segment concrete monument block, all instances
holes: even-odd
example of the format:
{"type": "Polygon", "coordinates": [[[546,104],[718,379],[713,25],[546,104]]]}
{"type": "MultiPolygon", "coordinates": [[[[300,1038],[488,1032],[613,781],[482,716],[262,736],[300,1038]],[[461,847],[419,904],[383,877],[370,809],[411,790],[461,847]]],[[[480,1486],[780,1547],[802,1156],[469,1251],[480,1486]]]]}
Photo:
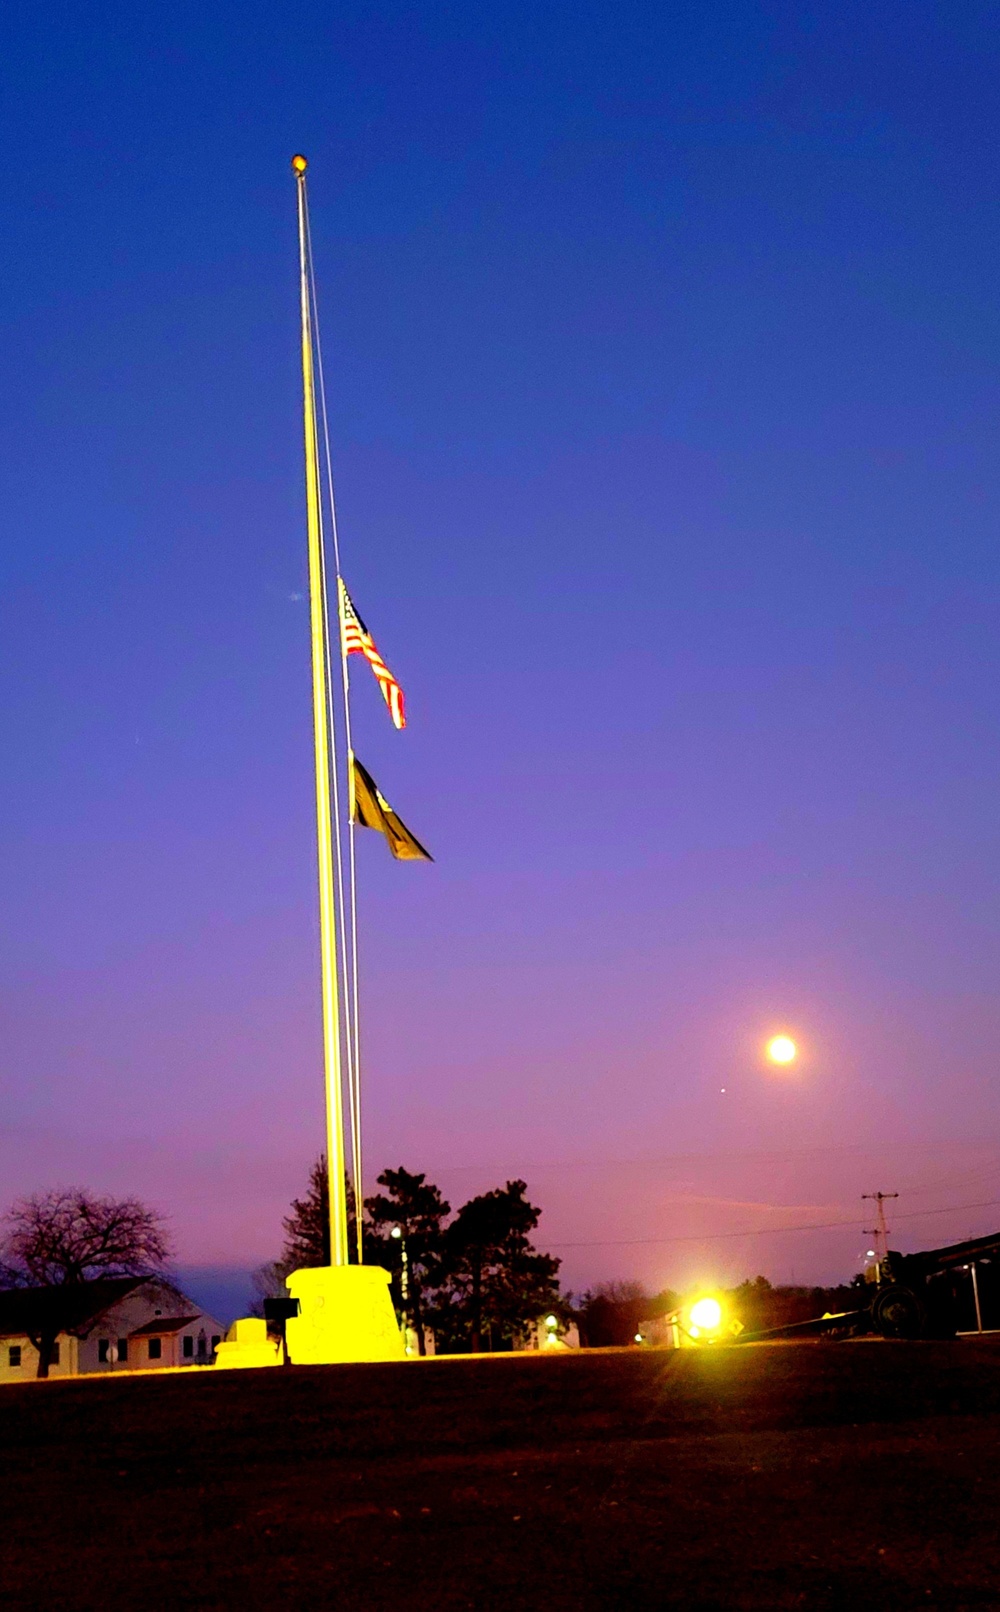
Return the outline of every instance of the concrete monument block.
{"type": "Polygon", "coordinates": [[[256,1318],[242,1318],[232,1323],[225,1340],[217,1346],[215,1369],[228,1369],[272,1366],[281,1364],[280,1342],[268,1336],[265,1320],[256,1318]]]}
{"type": "Polygon", "coordinates": [[[298,1269],[285,1280],[290,1294],[299,1301],[300,1313],[286,1322],[286,1337],[289,1355],[293,1364],[394,1361],[405,1359],[404,1343],[388,1292],[389,1273],[378,1266],[349,1265],[298,1269]]]}

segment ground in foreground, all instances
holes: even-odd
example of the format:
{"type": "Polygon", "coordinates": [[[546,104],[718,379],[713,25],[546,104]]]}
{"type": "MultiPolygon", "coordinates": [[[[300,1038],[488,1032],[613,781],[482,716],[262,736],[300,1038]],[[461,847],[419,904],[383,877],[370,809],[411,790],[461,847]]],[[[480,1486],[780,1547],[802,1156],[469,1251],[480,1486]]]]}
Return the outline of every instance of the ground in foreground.
{"type": "Polygon", "coordinates": [[[1000,1348],[986,1340],[947,1344],[859,1343],[737,1346],[677,1354],[642,1350],[338,1367],[55,1382],[0,1389],[0,1447],[4,1454],[0,1604],[29,1609],[321,1608],[571,1608],[812,1609],[980,1608],[1000,1606],[1000,1348]]]}

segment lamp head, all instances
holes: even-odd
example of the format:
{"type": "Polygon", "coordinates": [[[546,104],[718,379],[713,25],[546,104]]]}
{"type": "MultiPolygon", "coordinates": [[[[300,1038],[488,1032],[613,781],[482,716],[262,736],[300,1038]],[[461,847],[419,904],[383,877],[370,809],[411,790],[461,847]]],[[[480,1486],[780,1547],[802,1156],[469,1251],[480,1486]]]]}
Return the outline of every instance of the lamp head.
{"type": "Polygon", "coordinates": [[[706,1296],[696,1301],[691,1307],[689,1314],[692,1335],[697,1335],[701,1332],[714,1332],[720,1327],[722,1320],[722,1308],[717,1298],[706,1296]]]}

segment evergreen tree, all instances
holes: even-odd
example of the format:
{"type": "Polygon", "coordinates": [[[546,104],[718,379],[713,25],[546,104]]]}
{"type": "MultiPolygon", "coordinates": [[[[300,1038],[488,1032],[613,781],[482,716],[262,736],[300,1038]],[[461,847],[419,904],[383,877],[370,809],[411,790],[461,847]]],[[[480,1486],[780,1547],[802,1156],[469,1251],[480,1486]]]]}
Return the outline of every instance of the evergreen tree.
{"type": "MultiPolygon", "coordinates": [[[[526,1182],[518,1180],[468,1201],[448,1225],[450,1206],[424,1174],[399,1169],[383,1171],[377,1182],[385,1190],[365,1200],[363,1262],[390,1270],[395,1305],[415,1331],[423,1354],[425,1326],[435,1331],[440,1349],[459,1350],[506,1347],[523,1340],[546,1311],[564,1312],[557,1281],[559,1259],[537,1251],[530,1240],[542,1212],[526,1200],[526,1182]],[[407,1293],[402,1292],[402,1261],[404,1241],[407,1261],[407,1293]],[[392,1238],[392,1228],[399,1228],[401,1238],[392,1238]]],[[[294,1200],[284,1221],[285,1243],[281,1258],[255,1272],[254,1283],[260,1298],[285,1295],[284,1279],[292,1270],[329,1264],[328,1179],[324,1155],[313,1164],[305,1194],[294,1200]]],[[[356,1261],[356,1211],[352,1183],[347,1181],[350,1259],[356,1261]]]]}
{"type": "Polygon", "coordinates": [[[444,1221],[451,1210],[436,1186],[427,1182],[425,1173],[413,1174],[400,1167],[396,1170],[384,1170],[377,1179],[387,1192],[369,1197],[365,1203],[366,1221],[371,1231],[366,1234],[365,1262],[382,1263],[393,1273],[393,1297],[407,1322],[417,1334],[419,1353],[425,1354],[424,1329],[427,1317],[427,1301],[442,1282],[445,1247],[444,1221]],[[404,1295],[402,1277],[404,1254],[406,1261],[406,1291],[404,1295]],[[398,1227],[402,1237],[395,1239],[391,1235],[393,1227],[398,1227]],[[376,1261],[376,1243],[382,1258],[376,1261]]]}
{"type": "Polygon", "coordinates": [[[459,1211],[446,1233],[444,1283],[434,1320],[449,1347],[464,1346],[478,1353],[485,1337],[490,1347],[525,1340],[532,1326],[548,1310],[559,1305],[558,1271],[560,1259],[536,1251],[530,1239],[542,1212],[526,1200],[526,1182],[517,1180],[470,1200],[459,1211]]]}
{"type": "MultiPolygon", "coordinates": [[[[285,1237],[284,1249],[275,1266],[284,1276],[296,1269],[329,1265],[331,1261],[328,1171],[325,1154],[320,1154],[311,1168],[306,1192],[303,1197],[292,1201],[290,1214],[282,1220],[285,1237]]],[[[355,1195],[352,1180],[345,1176],[349,1262],[357,1262],[355,1195]]]]}

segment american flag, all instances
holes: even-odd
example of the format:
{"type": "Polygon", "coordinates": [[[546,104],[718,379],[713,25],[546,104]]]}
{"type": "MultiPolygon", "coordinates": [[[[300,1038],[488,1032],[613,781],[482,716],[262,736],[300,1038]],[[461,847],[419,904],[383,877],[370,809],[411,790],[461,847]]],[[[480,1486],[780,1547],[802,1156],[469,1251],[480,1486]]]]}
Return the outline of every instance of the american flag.
{"type": "Polygon", "coordinates": [[[360,653],[366,658],[378,682],[395,727],[400,730],[405,727],[405,713],[403,692],[380,655],[371,636],[360,617],[348,593],[342,578],[338,578],[339,587],[341,627],[344,654],[360,653]]]}

